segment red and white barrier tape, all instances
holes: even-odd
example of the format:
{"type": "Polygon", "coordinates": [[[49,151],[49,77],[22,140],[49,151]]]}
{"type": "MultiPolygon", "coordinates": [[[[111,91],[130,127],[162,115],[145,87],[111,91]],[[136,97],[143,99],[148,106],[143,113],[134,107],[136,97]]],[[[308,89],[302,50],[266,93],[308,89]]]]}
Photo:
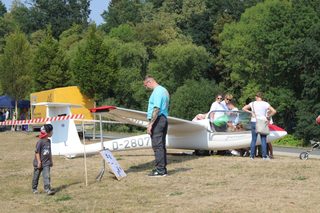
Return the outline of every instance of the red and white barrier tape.
{"type": "Polygon", "coordinates": [[[73,119],[82,119],[85,117],[81,114],[73,114],[75,115],[59,116],[55,117],[39,118],[28,120],[9,120],[2,122],[0,122],[0,125],[24,125],[38,123],[42,123],[58,121],[73,119]]]}

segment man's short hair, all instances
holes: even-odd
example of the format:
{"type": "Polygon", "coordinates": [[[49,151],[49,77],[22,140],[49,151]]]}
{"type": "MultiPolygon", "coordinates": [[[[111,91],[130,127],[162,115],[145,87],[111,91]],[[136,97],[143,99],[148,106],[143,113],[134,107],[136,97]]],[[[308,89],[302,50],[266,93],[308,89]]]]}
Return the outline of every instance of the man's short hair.
{"type": "Polygon", "coordinates": [[[151,79],[155,80],[154,79],[154,77],[150,75],[146,75],[144,79],[144,81],[151,79]]]}

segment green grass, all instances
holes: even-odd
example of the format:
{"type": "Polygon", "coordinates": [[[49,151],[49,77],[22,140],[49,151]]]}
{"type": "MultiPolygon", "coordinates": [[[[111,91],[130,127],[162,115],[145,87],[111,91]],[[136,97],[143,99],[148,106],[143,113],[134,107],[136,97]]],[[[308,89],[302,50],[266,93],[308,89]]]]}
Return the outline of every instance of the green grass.
{"type": "Polygon", "coordinates": [[[307,178],[307,177],[300,175],[299,176],[293,177],[292,180],[306,180],[307,178]]]}
{"type": "Polygon", "coordinates": [[[70,200],[73,198],[71,196],[66,194],[61,194],[63,195],[57,195],[59,196],[55,198],[55,201],[58,202],[70,200]]]}
{"type": "Polygon", "coordinates": [[[152,149],[126,151],[113,153],[115,158],[122,159],[119,163],[128,176],[118,181],[107,166],[105,174],[99,183],[95,179],[101,167],[101,155],[93,155],[87,158],[88,186],[85,186],[84,165],[83,158],[75,158],[67,161],[64,157],[53,156],[54,165],[51,172],[52,187],[57,190],[55,195],[49,196],[44,192],[42,177],[40,178],[38,190],[41,194],[35,195],[31,193],[32,163],[36,139],[35,134],[22,134],[18,132],[5,132],[0,134],[0,184],[1,188],[0,199],[1,213],[40,212],[73,212],[187,212],[248,212],[259,207],[259,212],[305,212],[318,212],[320,207],[318,196],[320,190],[319,175],[320,160],[312,158],[302,162],[298,157],[289,157],[275,156],[273,160],[266,162],[258,158],[252,161],[244,157],[213,156],[203,157],[179,155],[183,150],[176,150],[168,149],[168,177],[148,177],[148,174],[154,166],[154,157],[152,149]]]}
{"type": "Polygon", "coordinates": [[[183,194],[183,192],[178,191],[176,192],[170,193],[170,196],[178,196],[183,194]]]}

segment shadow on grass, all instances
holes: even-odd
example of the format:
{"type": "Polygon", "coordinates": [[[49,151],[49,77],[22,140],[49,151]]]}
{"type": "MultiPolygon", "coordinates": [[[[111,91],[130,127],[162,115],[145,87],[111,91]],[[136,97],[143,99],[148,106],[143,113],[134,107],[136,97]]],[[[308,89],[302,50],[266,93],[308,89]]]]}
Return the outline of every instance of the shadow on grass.
{"type": "Polygon", "coordinates": [[[140,157],[151,156],[155,156],[152,154],[120,154],[116,156],[119,157],[140,157]]]}
{"type": "Polygon", "coordinates": [[[168,171],[168,175],[177,174],[175,173],[185,172],[193,169],[191,168],[176,168],[172,170],[170,170],[168,171]]]}
{"type": "MultiPolygon", "coordinates": [[[[168,164],[180,163],[183,162],[196,159],[200,157],[201,156],[197,156],[184,153],[169,153],[168,152],[167,157],[168,164]]],[[[124,172],[127,172],[125,173],[135,172],[139,172],[148,170],[152,170],[154,167],[154,161],[150,161],[142,164],[132,166],[124,172]]],[[[168,171],[169,174],[172,174],[180,172],[184,172],[193,169],[191,168],[176,168],[176,169],[168,171]]]]}
{"type": "Polygon", "coordinates": [[[55,192],[59,192],[62,191],[62,190],[67,188],[73,185],[75,185],[83,182],[78,181],[76,182],[74,182],[69,184],[65,184],[55,188],[55,192]]]}

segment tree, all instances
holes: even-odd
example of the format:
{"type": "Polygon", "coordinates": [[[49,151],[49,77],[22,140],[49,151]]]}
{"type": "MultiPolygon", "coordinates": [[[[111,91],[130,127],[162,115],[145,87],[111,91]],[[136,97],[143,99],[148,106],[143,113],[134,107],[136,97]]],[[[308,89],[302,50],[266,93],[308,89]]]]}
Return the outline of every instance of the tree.
{"type": "Polygon", "coordinates": [[[137,35],[138,40],[142,42],[144,45],[150,49],[149,55],[152,59],[153,55],[153,52],[150,52],[157,46],[166,44],[169,42],[176,39],[185,40],[191,41],[191,39],[187,38],[179,32],[181,31],[176,25],[175,15],[169,14],[171,13],[161,11],[153,15],[152,20],[145,20],[140,23],[136,24],[135,28],[137,35]]]}
{"type": "Polygon", "coordinates": [[[115,78],[111,85],[115,98],[118,102],[119,105],[126,107],[132,107],[138,109],[145,106],[143,103],[146,97],[141,95],[144,89],[142,85],[142,81],[145,71],[146,64],[148,57],[146,48],[139,42],[124,42],[116,39],[112,39],[106,38],[104,43],[110,51],[110,53],[115,60],[117,69],[114,69],[114,74],[115,78]]]}
{"type": "Polygon", "coordinates": [[[72,27],[65,31],[60,34],[59,39],[59,48],[65,52],[65,60],[70,61],[75,55],[78,49],[78,46],[81,41],[84,37],[85,29],[80,25],[73,25],[72,27]]]}
{"type": "Polygon", "coordinates": [[[220,86],[213,81],[202,79],[198,80],[200,81],[194,80],[187,80],[184,85],[178,88],[176,92],[171,96],[170,110],[170,114],[177,117],[186,119],[191,120],[199,113],[204,113],[208,112],[212,103],[214,99],[214,96],[222,91],[220,86]]]}
{"type": "MultiPolygon", "coordinates": [[[[313,106],[320,102],[319,95],[319,60],[317,59],[319,55],[319,42],[320,19],[319,15],[315,9],[311,4],[304,1],[288,1],[268,0],[253,7],[246,10],[242,15],[239,22],[234,22],[230,24],[226,24],[223,31],[219,37],[221,44],[220,54],[223,66],[221,73],[228,86],[238,97],[243,96],[244,92],[248,90],[252,84],[258,85],[259,89],[267,92],[270,98],[269,102],[275,107],[277,107],[273,102],[291,107],[289,110],[280,106],[279,114],[284,116],[284,126],[294,130],[295,125],[300,126],[300,122],[310,120],[311,113],[302,113],[298,111],[310,111],[313,106]],[[310,109],[302,108],[299,105],[305,106],[305,103],[311,104],[310,109]],[[287,97],[280,100],[280,97],[287,97]],[[298,110],[297,114],[294,113],[298,110]]],[[[305,130],[310,129],[309,135],[315,135],[314,129],[305,126],[302,134],[298,133],[300,129],[296,127],[296,132],[300,135],[305,135],[305,130]]],[[[305,136],[305,140],[309,139],[305,136]]]]}
{"type": "Polygon", "coordinates": [[[213,53],[217,52],[218,48],[217,48],[214,40],[212,40],[212,32],[216,33],[215,32],[215,25],[218,20],[222,15],[222,14],[226,14],[234,20],[238,20],[245,9],[254,5],[258,2],[261,2],[261,0],[216,0],[215,1],[209,0],[185,0],[181,1],[177,1],[176,5],[180,8],[175,10],[179,17],[177,21],[177,25],[182,31],[184,35],[191,37],[194,43],[198,45],[203,46],[209,51],[213,53]]]}
{"type": "Polygon", "coordinates": [[[69,82],[71,78],[71,74],[68,68],[68,61],[65,60],[65,55],[63,50],[59,48],[59,43],[52,36],[50,28],[47,28],[46,34],[44,38],[40,43],[34,55],[32,66],[33,70],[34,88],[37,91],[45,90],[69,85],[69,82]]]}
{"type": "Polygon", "coordinates": [[[134,23],[138,23],[141,21],[141,17],[139,11],[141,7],[141,4],[139,0],[111,0],[111,1],[108,7],[108,10],[103,12],[102,16],[104,20],[106,23],[103,27],[103,29],[107,32],[109,32],[112,28],[117,27],[122,24],[134,23]]]}
{"type": "MultiPolygon", "coordinates": [[[[319,37],[320,29],[320,15],[317,11],[318,19],[313,16],[313,20],[308,19],[313,22],[313,26],[309,28],[306,28],[305,37],[299,39],[294,49],[291,61],[293,62],[294,68],[300,72],[300,84],[298,88],[303,88],[300,92],[300,99],[296,103],[297,125],[295,129],[296,135],[304,139],[305,145],[309,145],[309,140],[320,138],[320,129],[315,123],[315,119],[320,113],[320,63],[319,59],[320,55],[320,41],[319,37]]],[[[298,2],[296,6],[298,11],[307,11],[312,13],[312,10],[299,6],[298,2]]],[[[302,22],[305,19],[303,19],[295,24],[305,28],[306,24],[302,22]]],[[[301,18],[307,14],[304,13],[300,13],[301,18]]]]}
{"type": "Polygon", "coordinates": [[[176,89],[184,84],[186,80],[191,79],[198,80],[205,75],[211,63],[209,53],[203,48],[188,42],[176,40],[171,42],[166,45],[160,46],[155,50],[155,58],[149,64],[149,73],[153,75],[161,82],[166,86],[169,92],[173,93],[176,89]]]}
{"type": "Polygon", "coordinates": [[[0,17],[3,17],[6,12],[7,14],[7,10],[5,6],[2,2],[1,0],[0,3],[0,17]]]}
{"type": "Polygon", "coordinates": [[[293,91],[289,89],[284,88],[279,85],[278,87],[268,88],[270,89],[265,92],[264,97],[266,101],[270,101],[271,105],[276,108],[277,112],[278,113],[274,116],[273,121],[278,125],[286,129],[287,132],[292,133],[294,132],[294,129],[296,125],[295,117],[296,111],[296,98],[293,91]]]}
{"type": "Polygon", "coordinates": [[[68,29],[74,24],[78,24],[84,27],[88,27],[88,19],[90,12],[89,5],[90,7],[90,0],[49,0],[51,1],[43,0],[32,0],[32,6],[30,9],[30,15],[33,21],[33,31],[46,28],[47,25],[51,25],[52,29],[52,33],[55,38],[58,38],[60,34],[64,31],[68,29]]]}
{"type": "Polygon", "coordinates": [[[34,32],[30,35],[30,42],[32,46],[33,51],[35,51],[42,42],[46,39],[47,35],[48,34],[47,29],[43,29],[45,30],[38,30],[34,32]]]}
{"type": "Polygon", "coordinates": [[[19,1],[13,1],[13,3],[11,9],[10,14],[15,23],[19,26],[20,30],[25,33],[28,34],[32,33],[35,29],[33,17],[30,15],[32,15],[28,7],[27,7],[22,3],[19,1]]]}
{"type": "Polygon", "coordinates": [[[112,37],[118,38],[125,42],[131,42],[137,40],[137,34],[134,28],[128,24],[123,24],[111,29],[110,33],[108,34],[111,38],[112,37]]]}
{"type": "Polygon", "coordinates": [[[109,97],[112,90],[111,86],[114,79],[114,73],[117,68],[113,57],[110,53],[110,51],[103,43],[103,33],[97,29],[95,25],[90,25],[84,39],[80,43],[77,51],[71,62],[71,69],[75,79],[75,81],[79,86],[82,92],[89,97],[94,99],[95,101],[100,102],[109,97]]]}
{"type": "Polygon", "coordinates": [[[318,100],[318,102],[314,102],[314,100],[309,100],[303,99],[305,100],[300,100],[296,102],[298,108],[299,106],[297,113],[296,111],[297,117],[297,124],[295,129],[295,133],[299,138],[303,138],[304,140],[304,145],[308,145],[310,144],[309,140],[319,140],[320,132],[319,126],[315,122],[316,117],[320,114],[320,105],[318,100]]]}
{"type": "Polygon", "coordinates": [[[17,26],[16,24],[11,18],[9,14],[6,14],[5,17],[0,17],[0,53],[3,53],[3,49],[5,45],[5,37],[11,33],[12,33],[19,28],[17,26]]]}
{"type": "Polygon", "coordinates": [[[292,60],[294,56],[293,52],[301,35],[298,34],[305,28],[305,24],[301,25],[300,31],[296,29],[299,27],[295,24],[300,22],[305,23],[305,21],[310,22],[310,29],[315,25],[312,22],[314,14],[305,14],[307,17],[300,16],[296,13],[297,17],[294,21],[291,16],[295,13],[290,3],[283,1],[266,1],[265,3],[261,3],[247,10],[243,15],[238,23],[227,24],[220,36],[222,42],[220,53],[222,57],[225,68],[221,73],[223,77],[227,80],[229,85],[235,90],[240,91],[247,83],[252,78],[261,85],[263,90],[267,90],[270,87],[281,85],[298,93],[301,89],[299,82],[299,72],[295,67],[296,62],[292,60]]]}
{"type": "Polygon", "coordinates": [[[150,3],[154,6],[152,7],[159,8],[163,5],[163,4],[165,0],[146,0],[147,3],[150,3]]]}
{"type": "Polygon", "coordinates": [[[17,101],[23,98],[26,98],[30,91],[31,85],[30,63],[31,57],[30,46],[25,35],[18,31],[7,36],[5,40],[6,44],[4,48],[4,52],[1,57],[0,66],[1,70],[0,71],[2,78],[0,79],[3,91],[3,92],[7,94],[13,98],[17,101]]]}

